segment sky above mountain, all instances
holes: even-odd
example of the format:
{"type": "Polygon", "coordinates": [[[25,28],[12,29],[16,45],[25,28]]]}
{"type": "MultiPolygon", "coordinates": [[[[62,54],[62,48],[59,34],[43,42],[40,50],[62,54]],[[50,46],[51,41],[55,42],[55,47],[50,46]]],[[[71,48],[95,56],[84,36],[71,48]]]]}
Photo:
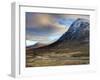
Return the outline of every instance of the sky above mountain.
{"type": "Polygon", "coordinates": [[[74,15],[70,14],[58,14],[44,13],[40,13],[26,12],[26,16],[25,14],[26,18],[26,43],[28,47],[28,45],[32,45],[36,42],[38,42],[44,44],[50,44],[56,41],[66,32],[67,32],[71,24],[78,18],[82,18],[89,19],[89,16],[87,15],[76,15],[72,14],[74,15]]]}

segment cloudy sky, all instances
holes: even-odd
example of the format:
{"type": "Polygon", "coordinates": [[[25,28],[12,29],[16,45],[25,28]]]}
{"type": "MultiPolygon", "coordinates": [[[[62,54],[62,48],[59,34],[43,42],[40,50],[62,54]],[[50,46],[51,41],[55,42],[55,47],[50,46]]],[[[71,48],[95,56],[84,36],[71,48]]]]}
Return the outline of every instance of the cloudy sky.
{"type": "Polygon", "coordinates": [[[25,14],[26,18],[26,45],[28,46],[33,45],[37,43],[48,44],[50,44],[56,41],[67,31],[68,31],[69,28],[72,23],[78,18],[82,18],[89,19],[89,16],[85,15],[78,15],[62,14],[54,14],[48,13],[50,14],[46,13],[40,13],[26,12],[26,16],[25,14]]]}

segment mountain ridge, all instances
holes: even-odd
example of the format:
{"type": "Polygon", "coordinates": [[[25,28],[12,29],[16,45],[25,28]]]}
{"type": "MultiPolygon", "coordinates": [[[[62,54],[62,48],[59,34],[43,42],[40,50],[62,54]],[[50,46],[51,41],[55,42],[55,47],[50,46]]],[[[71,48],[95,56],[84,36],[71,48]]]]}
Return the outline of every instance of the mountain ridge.
{"type": "Polygon", "coordinates": [[[89,42],[89,20],[80,18],[77,19],[77,20],[72,23],[74,24],[71,24],[71,25],[67,32],[66,32],[55,42],[49,45],[37,47],[38,49],[42,48],[41,49],[45,48],[49,49],[47,48],[55,48],[59,47],[59,49],[61,45],[61,47],[65,46],[69,41],[70,44],[71,41],[77,43],[78,41],[78,43],[82,42],[86,43],[89,42]]]}

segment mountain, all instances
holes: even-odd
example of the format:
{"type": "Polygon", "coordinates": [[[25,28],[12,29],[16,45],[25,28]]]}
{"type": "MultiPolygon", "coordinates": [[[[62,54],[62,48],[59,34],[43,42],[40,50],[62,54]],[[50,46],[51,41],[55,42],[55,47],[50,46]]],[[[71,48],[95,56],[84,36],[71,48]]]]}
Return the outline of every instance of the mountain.
{"type": "MultiPolygon", "coordinates": [[[[65,48],[70,46],[70,42],[71,43],[73,44],[71,45],[79,43],[82,42],[80,43],[85,43],[89,42],[89,21],[86,19],[79,18],[75,21],[74,21],[70,27],[67,32],[66,32],[55,42],[49,45],[44,45],[40,43],[36,44],[35,44],[35,50],[36,48],[41,49],[45,49],[43,48],[47,49],[51,48],[52,49],[56,49],[54,48],[58,49],[65,48]]],[[[34,47],[34,46],[32,47],[30,48],[33,49],[34,47]]]]}
{"type": "Polygon", "coordinates": [[[89,41],[89,20],[85,19],[82,19],[80,18],[75,21],[73,23],[70,27],[68,31],[64,33],[60,39],[58,41],[72,40],[83,41],[89,41]]]}
{"type": "Polygon", "coordinates": [[[55,49],[65,48],[70,46],[70,43],[72,45],[76,45],[82,43],[80,44],[84,43],[82,44],[87,43],[89,43],[89,25],[90,25],[88,20],[86,19],[78,18],[77,20],[73,22],[73,23],[70,27],[68,31],[63,34],[59,39],[57,39],[59,40],[54,43],[50,45],[44,47],[47,48],[48,49],[49,48],[53,48],[51,49],[57,48],[55,49]]]}

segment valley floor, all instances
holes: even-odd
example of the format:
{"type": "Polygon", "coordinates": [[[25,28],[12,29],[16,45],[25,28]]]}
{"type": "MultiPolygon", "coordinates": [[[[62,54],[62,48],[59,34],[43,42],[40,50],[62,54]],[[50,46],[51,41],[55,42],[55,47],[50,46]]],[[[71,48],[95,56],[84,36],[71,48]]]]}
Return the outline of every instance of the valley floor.
{"type": "Polygon", "coordinates": [[[70,44],[70,46],[66,48],[62,49],[64,48],[59,49],[61,48],[55,49],[57,48],[51,49],[53,48],[49,49],[44,49],[34,50],[36,51],[32,50],[26,50],[26,67],[34,67],[49,66],[55,66],[70,65],[76,65],[89,64],[89,45],[87,44],[82,44],[74,45],[70,44]]]}

